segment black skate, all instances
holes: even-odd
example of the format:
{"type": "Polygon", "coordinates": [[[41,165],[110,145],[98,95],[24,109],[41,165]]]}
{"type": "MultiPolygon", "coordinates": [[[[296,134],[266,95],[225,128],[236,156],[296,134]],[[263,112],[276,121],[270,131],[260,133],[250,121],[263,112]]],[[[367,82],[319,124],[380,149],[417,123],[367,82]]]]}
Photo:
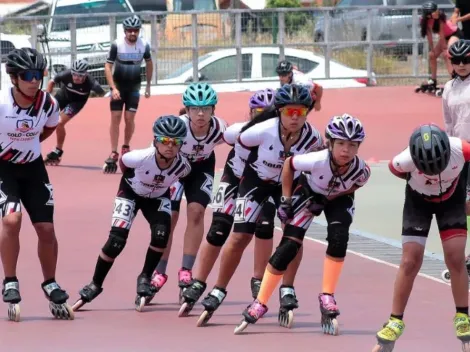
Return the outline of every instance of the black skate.
{"type": "Polygon", "coordinates": [[[109,158],[105,161],[105,163],[103,167],[103,172],[106,174],[113,174],[117,172],[118,165],[117,164],[119,157],[119,153],[113,151],[109,158]]]}
{"type": "Polygon", "coordinates": [[[421,86],[417,87],[415,90],[416,93],[420,92],[425,93],[429,93],[434,95],[438,97],[441,97],[443,93],[443,88],[438,86],[436,80],[432,79],[429,79],[428,82],[421,84],[421,86]]]}
{"type": "Polygon", "coordinates": [[[74,313],[71,307],[66,302],[69,297],[69,295],[54,281],[49,283],[44,283],[41,285],[44,292],[49,301],[49,307],[50,311],[55,318],[59,319],[70,320],[74,320],[74,313]]]}
{"type": "MultiPolygon", "coordinates": [[[[448,269],[446,269],[442,271],[441,276],[442,280],[447,283],[450,283],[451,278],[450,273],[448,269]]],[[[470,256],[467,256],[466,259],[466,268],[468,276],[470,277],[470,256]]]]}
{"type": "Polygon", "coordinates": [[[93,300],[100,294],[102,293],[103,289],[103,288],[96,285],[95,283],[91,282],[91,283],[83,287],[79,292],[80,298],[76,301],[72,307],[73,312],[78,310],[86,304],[91,302],[93,300]]]}
{"type": "Polygon", "coordinates": [[[256,299],[260,290],[261,282],[263,280],[252,277],[251,280],[250,285],[253,299],[256,299]]]}
{"type": "Polygon", "coordinates": [[[143,308],[146,304],[146,300],[153,295],[154,295],[154,290],[150,282],[150,278],[146,275],[141,273],[137,279],[137,295],[135,300],[136,310],[139,312],[141,312],[143,308]]]}
{"type": "Polygon", "coordinates": [[[281,327],[284,327],[290,329],[293,324],[294,315],[293,310],[299,307],[297,298],[296,297],[294,288],[291,286],[286,286],[282,285],[279,291],[280,303],[280,307],[278,317],[278,321],[281,327]]]}
{"type": "Polygon", "coordinates": [[[194,279],[190,286],[189,286],[182,292],[183,303],[180,308],[178,315],[180,317],[185,317],[189,315],[195,304],[199,299],[202,295],[206,288],[206,283],[198,280],[194,279]]]}
{"type": "Polygon", "coordinates": [[[212,291],[205,297],[201,303],[205,309],[198,320],[197,325],[199,327],[206,325],[214,313],[222,303],[225,298],[227,294],[226,290],[221,288],[214,287],[212,291]]]}
{"type": "Polygon", "coordinates": [[[61,158],[63,154],[63,150],[56,148],[56,149],[48,154],[44,160],[44,162],[46,165],[55,166],[59,165],[61,158]]]}
{"type": "Polygon", "coordinates": [[[19,304],[21,300],[19,289],[19,282],[15,281],[5,282],[4,280],[3,284],[4,286],[2,290],[3,300],[6,303],[8,303],[8,318],[10,321],[19,322],[20,320],[20,308],[19,304]]]}

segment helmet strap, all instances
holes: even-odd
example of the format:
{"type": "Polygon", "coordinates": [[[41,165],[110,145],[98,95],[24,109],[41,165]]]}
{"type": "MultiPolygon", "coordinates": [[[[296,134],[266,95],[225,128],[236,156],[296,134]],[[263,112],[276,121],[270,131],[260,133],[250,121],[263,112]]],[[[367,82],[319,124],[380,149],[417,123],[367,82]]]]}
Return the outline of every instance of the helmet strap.
{"type": "Polygon", "coordinates": [[[18,77],[16,77],[16,81],[13,85],[19,94],[26,100],[31,103],[34,103],[36,100],[42,88],[43,84],[43,80],[41,80],[41,84],[38,90],[34,96],[33,97],[25,94],[19,87],[17,80],[18,80],[18,77]]]}
{"type": "MultiPolygon", "coordinates": [[[[157,156],[164,160],[167,163],[171,162],[174,158],[169,158],[165,157],[162,153],[161,154],[157,146],[155,140],[154,142],[154,146],[156,150],[157,154],[157,156]]],[[[158,165],[158,162],[157,163],[158,165]]]]}
{"type": "Polygon", "coordinates": [[[328,149],[330,159],[335,169],[332,173],[340,175],[339,174],[337,171],[342,168],[345,168],[350,166],[352,162],[352,160],[349,162],[343,165],[339,165],[336,161],[332,152],[334,145],[334,143],[335,139],[330,139],[330,146],[329,151],[328,149]]]}

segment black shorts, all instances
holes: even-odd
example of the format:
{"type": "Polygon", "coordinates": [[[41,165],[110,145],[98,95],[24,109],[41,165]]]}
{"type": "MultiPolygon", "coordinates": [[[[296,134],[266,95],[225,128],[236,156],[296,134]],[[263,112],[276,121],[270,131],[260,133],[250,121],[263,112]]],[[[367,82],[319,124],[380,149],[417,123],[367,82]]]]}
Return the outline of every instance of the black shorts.
{"type": "Polygon", "coordinates": [[[466,195],[467,174],[468,168],[464,168],[462,172],[454,193],[446,200],[442,202],[434,202],[426,201],[422,195],[414,191],[407,184],[405,194],[405,201],[403,209],[402,242],[415,242],[425,246],[434,214],[442,242],[456,236],[467,236],[466,195]]]}
{"type": "Polygon", "coordinates": [[[121,99],[119,100],[113,100],[111,96],[110,107],[111,111],[122,111],[125,106],[125,111],[133,112],[137,112],[138,107],[140,99],[140,91],[126,91],[122,90],[124,91],[120,91],[120,95],[121,99]]]}
{"type": "Polygon", "coordinates": [[[59,104],[59,107],[62,113],[64,113],[67,117],[71,118],[78,114],[83,108],[88,100],[82,101],[71,101],[68,99],[62,94],[61,95],[60,90],[56,95],[55,97],[59,104]]]}
{"type": "Polygon", "coordinates": [[[21,204],[24,206],[33,224],[42,222],[53,223],[54,205],[53,188],[50,183],[47,171],[42,158],[39,157],[33,161],[25,164],[15,164],[8,162],[0,161],[0,207],[2,218],[14,212],[21,212],[21,204]]]}
{"type": "MultiPolygon", "coordinates": [[[[171,209],[170,192],[168,191],[160,197],[156,198],[152,198],[142,197],[136,194],[123,177],[122,176],[118,192],[115,198],[112,219],[112,227],[124,228],[129,231],[139,210],[141,210],[142,214],[145,218],[151,227],[155,225],[161,225],[165,226],[167,230],[165,233],[169,236],[171,225],[171,209]]],[[[167,237],[164,241],[168,241],[167,237]]]]}
{"type": "Polygon", "coordinates": [[[270,198],[274,202],[276,209],[279,207],[280,199],[282,192],[282,188],[280,184],[276,182],[272,182],[261,180],[251,166],[247,165],[244,170],[242,179],[239,185],[237,198],[235,203],[234,220],[234,227],[233,232],[240,233],[255,234],[256,229],[256,225],[262,213],[262,210],[266,203],[270,202],[270,198]]]}
{"type": "Polygon", "coordinates": [[[171,210],[179,212],[183,193],[184,193],[188,204],[193,203],[197,203],[201,205],[205,208],[208,206],[211,201],[215,169],[215,155],[213,151],[210,157],[202,161],[191,163],[191,171],[188,176],[180,180],[171,186],[171,210]]]}
{"type": "Polygon", "coordinates": [[[454,36],[458,38],[459,39],[464,39],[465,37],[465,36],[462,30],[458,28],[456,31],[449,36],[445,38],[447,42],[448,42],[450,38],[454,36]]]}
{"type": "MultiPolygon", "coordinates": [[[[234,174],[232,169],[227,162],[222,175],[216,192],[213,198],[211,205],[215,213],[221,213],[234,217],[236,202],[239,187],[240,179],[234,175],[234,174]]],[[[261,212],[260,221],[267,221],[273,224],[276,211],[276,206],[272,197],[269,197],[267,202],[265,202],[261,212]]]]}
{"type": "Polygon", "coordinates": [[[292,219],[285,225],[284,235],[302,240],[305,234],[314,218],[324,212],[328,225],[335,223],[341,224],[342,226],[346,227],[348,232],[353,220],[355,208],[354,193],[339,196],[329,201],[324,195],[316,193],[310,188],[305,175],[301,175],[292,195],[294,201],[292,205],[294,214],[292,219]]]}

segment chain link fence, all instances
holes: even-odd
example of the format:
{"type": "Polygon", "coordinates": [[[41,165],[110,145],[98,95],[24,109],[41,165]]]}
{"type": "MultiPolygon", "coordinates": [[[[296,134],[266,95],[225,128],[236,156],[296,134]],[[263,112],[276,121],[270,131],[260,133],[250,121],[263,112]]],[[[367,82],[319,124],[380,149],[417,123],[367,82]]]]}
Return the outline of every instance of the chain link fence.
{"type": "MultiPolygon", "coordinates": [[[[276,9],[254,10],[223,10],[211,12],[151,12],[139,13],[144,22],[141,34],[151,45],[154,65],[153,85],[183,84],[192,81],[205,80],[215,83],[265,82],[278,80],[274,69],[278,61],[287,58],[303,72],[316,80],[334,82],[339,86],[352,82],[371,85],[416,84],[429,76],[428,44],[420,35],[420,22],[419,7],[415,6],[371,7],[276,9]]],[[[124,35],[121,22],[130,13],[120,13],[115,15],[102,14],[44,17],[5,17],[0,20],[0,37],[1,59],[4,64],[6,54],[14,47],[29,45],[43,52],[49,59],[49,78],[69,67],[73,61],[80,58],[89,60],[91,74],[103,85],[107,85],[104,73],[104,65],[111,42],[124,35]]],[[[449,77],[444,60],[440,57],[438,76],[449,77]]],[[[2,87],[9,82],[2,63],[1,80],[2,87]]],[[[440,6],[450,13],[452,6],[440,6]]],[[[141,74],[145,75],[144,63],[141,74]]]]}

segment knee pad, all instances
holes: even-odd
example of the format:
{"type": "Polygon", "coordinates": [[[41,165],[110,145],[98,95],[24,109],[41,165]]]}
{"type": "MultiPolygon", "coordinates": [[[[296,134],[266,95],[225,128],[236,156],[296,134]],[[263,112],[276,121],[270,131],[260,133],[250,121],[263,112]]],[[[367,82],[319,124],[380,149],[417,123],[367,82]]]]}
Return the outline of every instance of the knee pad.
{"type": "Polygon", "coordinates": [[[347,248],[349,237],[349,228],[342,224],[331,224],[333,225],[328,225],[327,230],[327,236],[328,246],[326,252],[326,254],[334,258],[343,258],[346,256],[347,248]]]}
{"type": "Polygon", "coordinates": [[[222,247],[226,241],[229,235],[234,221],[233,217],[226,214],[220,213],[214,213],[212,222],[209,230],[206,237],[207,242],[212,245],[218,247],[222,247]]]}
{"type": "Polygon", "coordinates": [[[151,237],[150,246],[158,248],[165,249],[167,246],[169,240],[170,232],[170,225],[158,224],[151,226],[151,237]]]}
{"type": "Polygon", "coordinates": [[[295,241],[289,238],[283,237],[280,243],[275,252],[270,259],[269,262],[273,267],[275,269],[279,271],[285,271],[290,263],[293,261],[302,245],[302,244],[295,241]]]}
{"type": "Polygon", "coordinates": [[[121,228],[112,227],[107,241],[103,247],[102,252],[107,256],[114,259],[121,253],[125,246],[127,241],[129,230],[121,228]]]}

